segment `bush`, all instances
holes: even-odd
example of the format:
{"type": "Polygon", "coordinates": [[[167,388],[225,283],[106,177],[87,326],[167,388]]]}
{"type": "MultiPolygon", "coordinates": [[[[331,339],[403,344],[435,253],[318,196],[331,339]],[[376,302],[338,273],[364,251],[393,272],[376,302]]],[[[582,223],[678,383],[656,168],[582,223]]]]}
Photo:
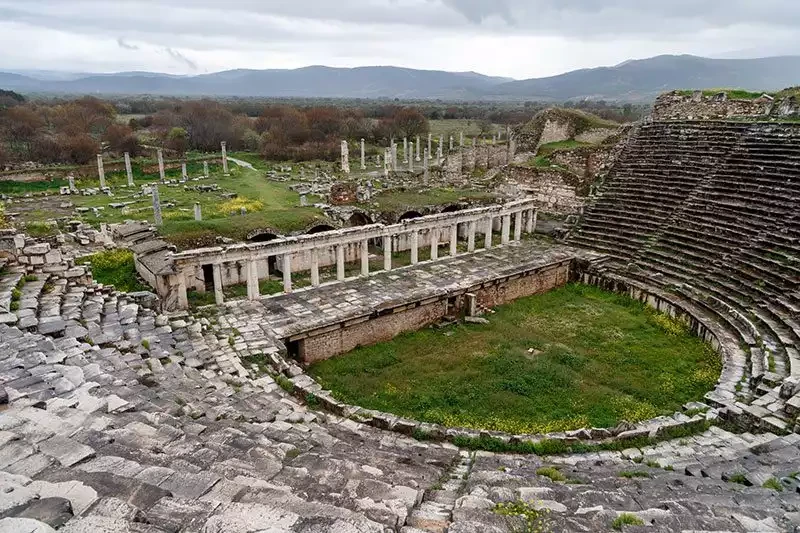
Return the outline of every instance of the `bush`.
{"type": "Polygon", "coordinates": [[[79,259],[77,264],[91,264],[93,278],[100,283],[113,286],[118,290],[124,292],[133,292],[151,290],[148,286],[142,284],[137,277],[132,251],[124,249],[115,249],[102,252],[79,259]]]}
{"type": "Polygon", "coordinates": [[[640,518],[633,514],[629,513],[621,513],[612,523],[612,528],[618,530],[622,530],[623,526],[625,525],[640,526],[645,524],[640,518]]]}

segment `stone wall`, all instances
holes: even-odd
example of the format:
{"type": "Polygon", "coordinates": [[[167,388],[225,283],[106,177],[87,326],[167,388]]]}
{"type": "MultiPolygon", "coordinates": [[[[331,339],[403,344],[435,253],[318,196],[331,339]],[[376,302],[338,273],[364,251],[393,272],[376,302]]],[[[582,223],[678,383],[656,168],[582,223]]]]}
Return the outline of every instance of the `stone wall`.
{"type": "Polygon", "coordinates": [[[296,342],[298,356],[306,365],[348,352],[358,347],[387,341],[404,332],[418,330],[448,315],[463,313],[466,309],[466,293],[476,294],[478,305],[486,307],[493,307],[507,303],[519,298],[542,293],[564,285],[569,281],[571,261],[567,260],[556,264],[538,268],[534,270],[485,283],[454,295],[446,294],[419,302],[405,303],[394,308],[385,310],[374,316],[367,316],[339,324],[334,324],[287,339],[288,343],[296,342]]]}
{"type": "Polygon", "coordinates": [[[677,120],[724,119],[734,117],[767,117],[773,109],[773,100],[769,98],[763,98],[748,100],[738,100],[728,99],[724,93],[714,96],[707,96],[698,91],[691,95],[686,95],[676,90],[659,96],[654,105],[652,115],[652,120],[677,120]]]}
{"type": "Polygon", "coordinates": [[[513,167],[508,170],[508,178],[517,183],[522,193],[532,198],[542,212],[562,215],[577,214],[585,201],[586,193],[581,194],[585,188],[580,185],[578,176],[564,170],[556,168],[543,168],[513,167]]]}

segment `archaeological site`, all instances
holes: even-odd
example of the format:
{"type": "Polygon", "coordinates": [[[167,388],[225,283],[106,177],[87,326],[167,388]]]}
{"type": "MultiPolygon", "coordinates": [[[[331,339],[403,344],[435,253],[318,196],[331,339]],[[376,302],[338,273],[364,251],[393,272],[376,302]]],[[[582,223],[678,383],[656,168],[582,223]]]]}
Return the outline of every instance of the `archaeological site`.
{"type": "MultiPolygon", "coordinates": [[[[195,104],[138,121],[140,144],[109,135],[81,160],[59,164],[9,162],[0,179],[0,533],[224,533],[787,532],[800,531],[800,102],[797,90],[744,96],[724,91],[672,91],[633,120],[611,120],[574,107],[539,108],[524,122],[426,119],[384,133],[332,134],[293,152],[278,143],[273,121],[334,114],[330,109],[270,108],[243,135],[199,141],[176,126],[157,136],[158,122],[195,104]]],[[[418,116],[401,107],[391,124],[412,123],[418,116]]]]}

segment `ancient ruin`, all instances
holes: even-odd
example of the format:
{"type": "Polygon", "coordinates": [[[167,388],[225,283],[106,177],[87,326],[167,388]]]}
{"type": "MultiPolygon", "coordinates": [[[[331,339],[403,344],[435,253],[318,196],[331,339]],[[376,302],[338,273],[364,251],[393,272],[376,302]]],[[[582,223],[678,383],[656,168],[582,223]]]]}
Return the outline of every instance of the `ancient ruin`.
{"type": "MultiPolygon", "coordinates": [[[[647,120],[621,128],[568,112],[549,110],[500,139],[458,140],[439,138],[434,159],[431,134],[420,154],[420,139],[404,139],[404,169],[398,165],[397,143],[379,146],[384,166],[345,180],[322,178],[292,183],[294,197],[332,199],[314,226],[288,236],[260,227],[252,240],[179,251],[147,222],[123,223],[93,229],[78,221],[56,237],[34,238],[12,228],[0,231],[0,531],[275,532],[503,533],[509,531],[680,531],[784,532],[800,526],[800,350],[800,222],[800,129],[795,101],[737,100],[719,96],[672,93],[661,97],[647,120]],[[305,373],[306,365],[445,320],[481,322],[499,305],[577,281],[627,295],[683,325],[708,342],[723,365],[715,387],[677,412],[631,423],[538,434],[515,434],[420,421],[347,403],[305,373]],[[477,208],[458,202],[437,212],[409,210],[377,223],[369,209],[375,177],[393,183],[494,183],[509,200],[477,208]],[[140,278],[152,289],[125,293],[98,283],[80,257],[107,248],[132,252],[140,278]],[[192,306],[189,293],[213,294],[213,305],[192,306]],[[555,239],[537,236],[556,224],[555,239]],[[281,288],[268,295],[261,288],[272,282],[281,288]]],[[[135,190],[158,226],[164,221],[159,192],[217,185],[166,179],[162,151],[156,150],[159,178],[135,190]]],[[[197,202],[178,215],[199,221],[204,214],[197,202]]],[[[243,222],[248,208],[234,202],[230,220],[243,222]]],[[[342,142],[341,175],[350,172],[347,144],[342,142]]],[[[230,174],[225,142],[221,144],[223,173],[230,174]]],[[[127,185],[133,185],[130,157],[124,157],[127,185]]],[[[59,202],[80,190],[72,179],[59,202]]],[[[361,171],[367,165],[361,140],[361,171]]]]}

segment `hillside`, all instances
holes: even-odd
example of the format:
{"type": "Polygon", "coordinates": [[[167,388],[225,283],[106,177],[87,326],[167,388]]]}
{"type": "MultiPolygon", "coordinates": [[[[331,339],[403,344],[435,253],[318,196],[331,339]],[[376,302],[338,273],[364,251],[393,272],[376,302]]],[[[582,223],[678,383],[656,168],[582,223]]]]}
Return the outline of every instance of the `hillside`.
{"type": "Polygon", "coordinates": [[[713,59],[684,55],[680,56],[660,56],[642,60],[631,60],[615,66],[578,70],[556,76],[518,81],[472,73],[460,73],[388,67],[337,68],[314,66],[291,70],[234,70],[195,76],[179,76],[142,72],[53,77],[0,72],[0,87],[25,93],[116,94],[151,94],[181,96],[202,96],[357,98],[442,99],[449,100],[522,100],[561,101],[573,99],[601,99],[649,103],[661,92],[677,89],[723,87],[772,91],[800,84],[800,56],[775,57],[758,59],[713,59]]]}

